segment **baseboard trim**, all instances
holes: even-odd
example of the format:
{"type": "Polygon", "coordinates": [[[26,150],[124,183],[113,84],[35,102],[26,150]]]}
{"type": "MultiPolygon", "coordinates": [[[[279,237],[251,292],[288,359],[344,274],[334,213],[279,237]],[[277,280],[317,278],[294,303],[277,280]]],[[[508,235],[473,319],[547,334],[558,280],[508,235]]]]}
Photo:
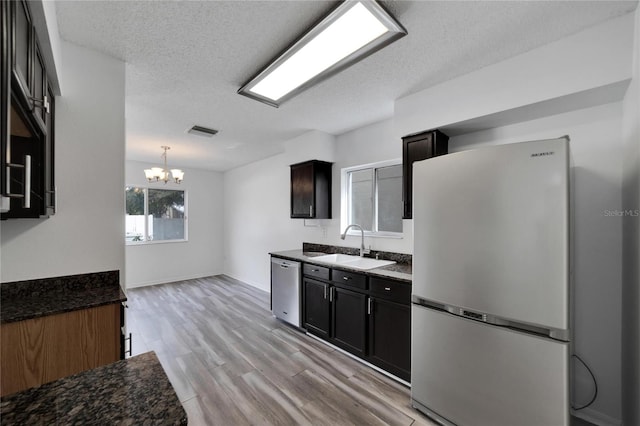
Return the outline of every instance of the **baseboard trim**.
{"type": "Polygon", "coordinates": [[[578,411],[571,409],[571,415],[599,426],[621,426],[622,424],[621,420],[612,417],[608,415],[598,411],[591,408],[586,408],[578,411]]]}
{"type": "Polygon", "coordinates": [[[259,284],[248,280],[243,278],[240,278],[232,274],[227,272],[224,272],[219,275],[225,275],[236,280],[249,285],[265,292],[270,293],[270,286],[266,287],[266,288],[259,284]]]}
{"type": "Polygon", "coordinates": [[[187,280],[204,278],[218,275],[222,275],[218,273],[199,273],[201,274],[186,275],[188,276],[173,277],[156,280],[147,281],[135,283],[132,284],[127,282],[126,288],[129,289],[138,288],[156,285],[172,283],[187,280]]]}

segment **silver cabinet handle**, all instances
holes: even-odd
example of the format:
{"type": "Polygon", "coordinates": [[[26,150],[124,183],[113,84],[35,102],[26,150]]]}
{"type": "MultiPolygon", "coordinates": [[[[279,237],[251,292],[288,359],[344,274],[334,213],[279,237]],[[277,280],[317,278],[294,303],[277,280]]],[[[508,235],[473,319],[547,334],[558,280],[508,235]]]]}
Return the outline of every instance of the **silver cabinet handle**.
{"type": "Polygon", "coordinates": [[[368,315],[371,315],[372,313],[372,308],[373,300],[372,298],[368,298],[368,304],[367,311],[368,315]]]}
{"type": "Polygon", "coordinates": [[[2,195],[5,196],[10,196],[10,195],[11,169],[12,165],[9,163],[7,163],[6,170],[5,169],[6,179],[6,183],[5,188],[2,188],[2,195]]]}
{"type": "Polygon", "coordinates": [[[331,287],[329,295],[329,301],[332,302],[334,301],[335,295],[334,293],[335,287],[331,287]]]}
{"type": "Polygon", "coordinates": [[[23,208],[30,208],[31,190],[31,155],[25,155],[25,172],[24,180],[25,182],[24,187],[24,191],[23,208]]]}
{"type": "Polygon", "coordinates": [[[319,272],[319,269],[311,269],[311,272],[319,272]]]}
{"type": "Polygon", "coordinates": [[[311,204],[309,207],[309,216],[313,216],[313,207],[311,204]]]}
{"type": "Polygon", "coordinates": [[[324,289],[324,298],[326,301],[327,297],[327,287],[325,284],[324,289]]]}
{"type": "Polygon", "coordinates": [[[349,280],[352,278],[345,276],[344,275],[343,280],[349,280]]]}
{"type": "Polygon", "coordinates": [[[130,356],[132,356],[132,335],[130,332],[128,338],[123,339],[126,341],[127,339],[129,342],[129,349],[126,351],[124,351],[125,357],[127,353],[130,356]]]}
{"type": "Polygon", "coordinates": [[[384,290],[387,291],[391,291],[391,288],[389,287],[385,287],[384,290]]]}
{"type": "Polygon", "coordinates": [[[281,264],[280,267],[286,269],[288,269],[288,265],[284,264],[281,264]]]}

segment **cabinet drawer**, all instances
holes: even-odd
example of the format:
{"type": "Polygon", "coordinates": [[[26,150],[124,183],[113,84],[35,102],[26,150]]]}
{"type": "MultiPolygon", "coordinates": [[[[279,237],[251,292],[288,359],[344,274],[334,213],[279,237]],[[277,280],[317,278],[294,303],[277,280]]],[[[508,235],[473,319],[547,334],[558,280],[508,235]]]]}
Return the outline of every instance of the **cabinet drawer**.
{"type": "Polygon", "coordinates": [[[367,289],[367,277],[364,275],[352,272],[334,269],[332,272],[332,281],[365,290],[367,289]]]}
{"type": "Polygon", "coordinates": [[[303,275],[310,276],[322,279],[329,280],[329,268],[305,263],[303,267],[303,275]]]}
{"type": "Polygon", "coordinates": [[[373,295],[389,300],[394,301],[399,303],[410,304],[411,298],[411,284],[384,279],[383,278],[371,277],[370,280],[370,290],[373,295]]]}

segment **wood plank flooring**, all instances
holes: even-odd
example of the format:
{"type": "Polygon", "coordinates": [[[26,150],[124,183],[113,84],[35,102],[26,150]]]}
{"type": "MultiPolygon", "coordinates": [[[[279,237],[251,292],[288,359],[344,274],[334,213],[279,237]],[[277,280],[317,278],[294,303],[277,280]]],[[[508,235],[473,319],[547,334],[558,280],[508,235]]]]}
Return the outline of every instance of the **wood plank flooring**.
{"type": "Polygon", "coordinates": [[[189,425],[436,425],[410,406],[410,392],[408,388],[274,318],[269,309],[269,294],[226,276],[216,276],[207,278],[128,290],[127,328],[133,335],[133,355],[152,350],[156,352],[188,415],[189,425]]]}

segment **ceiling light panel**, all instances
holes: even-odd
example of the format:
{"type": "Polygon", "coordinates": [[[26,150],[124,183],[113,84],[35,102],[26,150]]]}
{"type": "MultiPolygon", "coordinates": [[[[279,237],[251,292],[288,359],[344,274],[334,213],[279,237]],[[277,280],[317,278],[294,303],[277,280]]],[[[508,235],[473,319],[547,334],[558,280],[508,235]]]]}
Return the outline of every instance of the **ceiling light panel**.
{"type": "Polygon", "coordinates": [[[338,7],[297,42],[240,89],[238,93],[277,107],[283,102],[316,83],[351,65],[392,42],[406,35],[406,30],[375,1],[359,1],[347,0],[338,7]]]}

